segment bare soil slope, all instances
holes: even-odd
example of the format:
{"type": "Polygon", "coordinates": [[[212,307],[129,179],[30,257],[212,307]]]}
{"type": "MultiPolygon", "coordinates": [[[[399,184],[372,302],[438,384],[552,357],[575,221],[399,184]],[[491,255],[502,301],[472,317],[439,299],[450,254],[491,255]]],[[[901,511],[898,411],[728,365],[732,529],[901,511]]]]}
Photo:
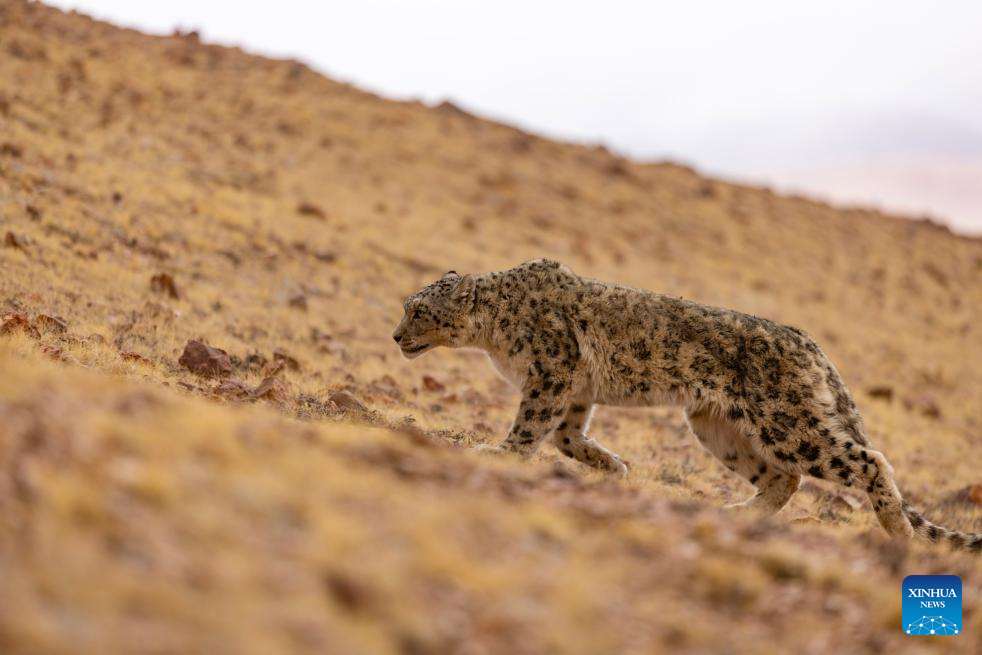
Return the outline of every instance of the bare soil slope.
{"type": "Polygon", "coordinates": [[[973,651],[982,633],[982,562],[969,556],[887,541],[864,499],[813,481],[773,520],[728,514],[716,508],[751,492],[691,440],[678,410],[600,410],[592,430],[633,464],[628,481],[611,481],[545,450],[531,463],[478,457],[464,447],[504,436],[517,399],[480,354],[442,351],[405,363],[390,339],[404,296],[445,271],[496,271],[533,257],[555,257],[582,273],[747,311],[806,329],[820,339],[857,397],[873,441],[893,461],[902,489],[929,517],[962,529],[982,531],[982,413],[982,244],[935,226],[709,180],[682,166],[631,163],[601,149],[552,142],[468,115],[453,107],[391,102],[332,81],[295,62],[274,61],[200,43],[194,34],[155,38],[17,0],[0,2],[0,653],[342,653],[885,652],[973,651]],[[966,589],[964,634],[940,643],[901,634],[900,580],[910,573],[958,573],[966,589]],[[179,361],[189,339],[221,348],[208,374],[195,374],[179,361]]]}

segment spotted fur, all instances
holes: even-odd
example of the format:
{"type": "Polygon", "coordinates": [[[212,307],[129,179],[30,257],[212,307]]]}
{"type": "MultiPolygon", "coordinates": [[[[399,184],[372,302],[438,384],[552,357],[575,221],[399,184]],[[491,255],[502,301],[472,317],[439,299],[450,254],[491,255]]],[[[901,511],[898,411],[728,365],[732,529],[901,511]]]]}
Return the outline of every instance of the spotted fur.
{"type": "Polygon", "coordinates": [[[893,471],[883,454],[871,447],[855,404],[833,364],[812,338],[800,330],[740,312],[706,306],[679,298],[580,277],[558,262],[536,259],[508,271],[462,276],[452,271],[405,300],[405,315],[393,335],[407,357],[413,358],[436,346],[475,347],[486,351],[499,372],[521,390],[523,396],[511,430],[497,449],[529,455],[549,438],[563,454],[602,470],[627,474],[622,459],[586,435],[594,405],[645,406],[667,403],[684,407],[689,426],[705,448],[758,489],[755,495],[740,505],[774,513],[783,507],[798,488],[801,476],[811,475],[868,493],[881,526],[893,536],[920,536],[976,551],[982,550],[982,536],[948,530],[930,523],[905,503],[894,482],[893,471]]]}

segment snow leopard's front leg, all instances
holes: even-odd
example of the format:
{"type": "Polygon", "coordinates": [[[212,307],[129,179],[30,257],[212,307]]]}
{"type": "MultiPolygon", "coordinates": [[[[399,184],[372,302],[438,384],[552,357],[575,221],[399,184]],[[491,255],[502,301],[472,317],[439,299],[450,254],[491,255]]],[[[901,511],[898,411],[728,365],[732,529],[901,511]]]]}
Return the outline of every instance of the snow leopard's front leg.
{"type": "Polygon", "coordinates": [[[572,403],[564,419],[557,428],[553,436],[553,442],[563,454],[599,470],[614,473],[623,477],[628,474],[628,467],[617,454],[607,449],[586,434],[593,407],[589,401],[572,403]]]}
{"type": "Polygon", "coordinates": [[[570,389],[568,382],[549,377],[536,377],[527,381],[523,391],[523,397],[515,419],[507,437],[497,448],[502,451],[512,452],[527,456],[535,452],[543,441],[554,432],[565,416],[569,408],[570,389]]]}

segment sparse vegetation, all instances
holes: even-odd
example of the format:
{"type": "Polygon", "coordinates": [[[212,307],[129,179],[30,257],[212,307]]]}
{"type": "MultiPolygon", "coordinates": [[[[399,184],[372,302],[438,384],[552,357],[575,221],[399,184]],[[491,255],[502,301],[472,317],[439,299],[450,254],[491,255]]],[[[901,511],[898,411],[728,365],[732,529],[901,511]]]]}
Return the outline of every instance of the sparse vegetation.
{"type": "MultiPolygon", "coordinates": [[[[900,580],[910,573],[957,573],[968,591],[982,589],[982,561],[967,555],[887,540],[864,503],[813,481],[773,520],[726,513],[717,507],[748,492],[693,441],[676,410],[601,409],[592,428],[633,466],[627,482],[611,480],[545,450],[530,463],[481,457],[465,447],[504,436],[516,397],[479,354],[443,351],[404,363],[388,336],[400,316],[402,296],[447,270],[498,270],[540,255],[567,261],[578,272],[751,312],[804,328],[820,340],[857,396],[872,439],[893,461],[901,488],[928,516],[950,526],[980,532],[982,344],[982,243],[934,226],[705,179],[680,165],[633,163],[596,148],[556,143],[471,116],[453,107],[391,102],[321,77],[304,66],[203,44],[193,34],[154,38],[17,0],[0,2],[0,598],[0,653],[315,653],[914,652],[943,646],[900,633],[900,580]],[[226,352],[200,351],[213,366],[196,370],[180,362],[189,341],[226,352]]],[[[964,635],[944,641],[946,651],[974,652],[982,614],[966,599],[964,635]]]]}

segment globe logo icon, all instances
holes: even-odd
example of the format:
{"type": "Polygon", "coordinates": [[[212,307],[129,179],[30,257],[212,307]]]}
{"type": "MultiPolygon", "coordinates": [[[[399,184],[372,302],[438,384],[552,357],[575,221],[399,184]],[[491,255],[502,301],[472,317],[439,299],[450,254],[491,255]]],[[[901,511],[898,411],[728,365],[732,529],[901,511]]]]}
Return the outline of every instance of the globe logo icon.
{"type": "Polygon", "coordinates": [[[959,630],[957,625],[948,619],[941,616],[924,616],[908,624],[906,628],[906,633],[912,635],[953,635],[958,634],[959,630]]]}

